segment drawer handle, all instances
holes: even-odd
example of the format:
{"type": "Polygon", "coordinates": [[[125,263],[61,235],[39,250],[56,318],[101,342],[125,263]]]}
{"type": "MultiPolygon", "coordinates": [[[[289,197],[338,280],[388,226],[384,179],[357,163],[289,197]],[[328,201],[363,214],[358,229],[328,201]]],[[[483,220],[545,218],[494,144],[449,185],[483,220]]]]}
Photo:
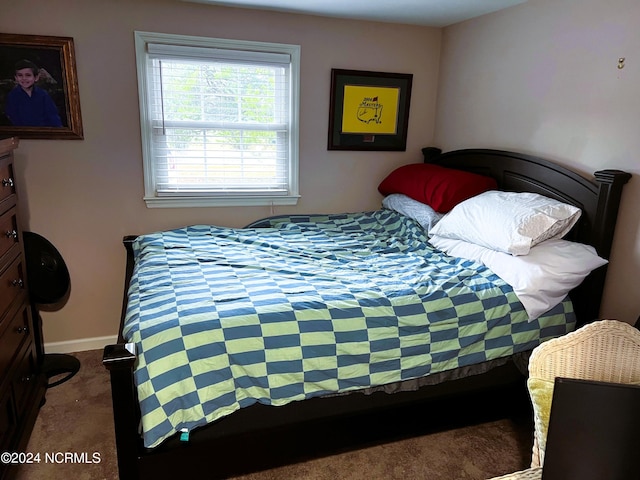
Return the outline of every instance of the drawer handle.
{"type": "Polygon", "coordinates": [[[5,233],[6,237],[11,239],[16,240],[18,239],[18,232],[14,229],[15,230],[6,231],[5,233]]]}
{"type": "Polygon", "coordinates": [[[6,178],[2,180],[2,183],[3,187],[14,187],[14,180],[11,178],[6,179],[6,178]]]}
{"type": "Polygon", "coordinates": [[[20,334],[28,334],[29,332],[29,328],[26,326],[20,326],[19,328],[18,326],[17,333],[20,334]]]}
{"type": "Polygon", "coordinates": [[[23,288],[24,287],[24,283],[22,279],[15,279],[11,281],[12,286],[19,288],[23,288]]]}

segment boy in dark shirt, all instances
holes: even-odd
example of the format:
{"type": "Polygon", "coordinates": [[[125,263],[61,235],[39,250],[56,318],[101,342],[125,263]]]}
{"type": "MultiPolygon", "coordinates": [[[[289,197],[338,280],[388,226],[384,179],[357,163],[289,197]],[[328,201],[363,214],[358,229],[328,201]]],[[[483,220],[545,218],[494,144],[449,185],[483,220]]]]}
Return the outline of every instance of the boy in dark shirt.
{"type": "Polygon", "coordinates": [[[15,80],[18,85],[7,94],[5,113],[14,126],[42,126],[61,127],[62,123],[56,106],[47,92],[35,84],[39,79],[39,69],[33,62],[26,60],[21,60],[15,64],[15,80]]]}

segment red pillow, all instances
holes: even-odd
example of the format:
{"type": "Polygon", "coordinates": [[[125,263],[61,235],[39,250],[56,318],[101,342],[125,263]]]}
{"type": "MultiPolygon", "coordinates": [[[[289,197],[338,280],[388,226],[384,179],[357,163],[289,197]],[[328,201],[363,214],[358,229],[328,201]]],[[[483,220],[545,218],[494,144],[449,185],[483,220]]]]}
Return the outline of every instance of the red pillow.
{"type": "Polygon", "coordinates": [[[497,182],[492,178],[477,174],[444,167],[438,165],[421,163],[404,165],[391,172],[380,184],[378,188],[379,192],[385,196],[396,193],[403,194],[428,205],[438,213],[446,213],[459,203],[471,197],[489,190],[497,190],[497,182]]]}

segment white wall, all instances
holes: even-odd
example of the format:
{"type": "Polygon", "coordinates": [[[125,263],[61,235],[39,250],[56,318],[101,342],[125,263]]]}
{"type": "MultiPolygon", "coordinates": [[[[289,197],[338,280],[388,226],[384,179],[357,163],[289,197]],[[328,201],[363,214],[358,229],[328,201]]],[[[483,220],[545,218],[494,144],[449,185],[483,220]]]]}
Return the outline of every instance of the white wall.
{"type": "Polygon", "coordinates": [[[610,2],[595,0],[529,0],[524,4],[449,27],[444,30],[437,109],[435,143],[446,150],[471,147],[512,149],[554,159],[587,176],[600,169],[613,168],[625,170],[635,175],[624,191],[608,274],[601,316],[634,322],[640,314],[637,276],[640,271],[640,217],[637,210],[640,200],[640,34],[640,3],[636,0],[617,0],[610,2]],[[618,69],[619,57],[626,58],[624,69],[618,69]]]}
{"type": "Polygon", "coordinates": [[[198,223],[240,226],[270,214],[269,208],[146,209],[143,199],[143,180],[133,33],[137,30],[297,44],[301,46],[300,179],[301,199],[297,208],[280,208],[274,213],[358,211],[380,207],[381,198],[376,187],[385,175],[400,164],[421,161],[421,147],[431,144],[433,136],[441,30],[436,29],[209,6],[173,0],[24,0],[2,2],[0,32],[74,37],[85,140],[23,140],[16,154],[24,227],[47,237],[61,252],[71,272],[72,290],[68,303],[59,312],[43,312],[45,341],[61,342],[116,335],[119,322],[124,272],[122,236],[198,223]],[[330,75],[331,67],[413,74],[414,86],[411,102],[407,152],[327,152],[330,75]]]}

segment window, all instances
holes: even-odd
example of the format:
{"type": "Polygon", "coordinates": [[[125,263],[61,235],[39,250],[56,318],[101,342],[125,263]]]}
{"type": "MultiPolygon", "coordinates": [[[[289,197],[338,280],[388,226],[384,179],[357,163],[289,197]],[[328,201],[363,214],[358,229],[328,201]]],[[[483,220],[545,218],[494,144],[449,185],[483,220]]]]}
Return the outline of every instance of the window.
{"type": "Polygon", "coordinates": [[[290,205],[298,203],[298,136],[299,46],[257,42],[238,41],[141,32],[135,32],[140,104],[146,203],[148,207],[166,207],[232,205],[290,205]]]}

